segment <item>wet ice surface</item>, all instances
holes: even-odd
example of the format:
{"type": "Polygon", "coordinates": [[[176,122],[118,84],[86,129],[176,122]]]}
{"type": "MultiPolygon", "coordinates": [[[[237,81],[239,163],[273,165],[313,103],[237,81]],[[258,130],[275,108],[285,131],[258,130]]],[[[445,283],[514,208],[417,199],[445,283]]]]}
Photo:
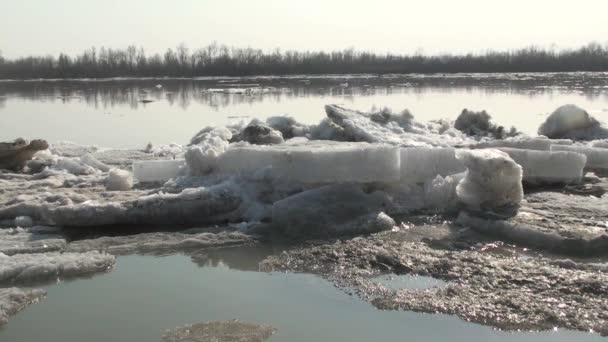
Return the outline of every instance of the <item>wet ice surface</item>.
{"type": "MultiPolygon", "coordinates": [[[[160,341],[166,329],[207,321],[238,319],[247,323],[271,325],[279,331],[268,341],[398,341],[407,337],[420,341],[444,341],[447,335],[456,340],[479,341],[572,341],[604,341],[599,335],[580,332],[565,331],[534,333],[505,333],[486,327],[465,322],[453,317],[393,311],[378,311],[368,304],[335,288],[332,284],[313,275],[301,274],[264,273],[251,271],[252,250],[228,249],[226,254],[215,250],[199,268],[187,256],[177,255],[163,257],[135,256],[119,257],[115,271],[91,279],[60,283],[47,288],[48,296],[40,303],[29,307],[11,320],[10,324],[0,329],[0,340],[10,342],[14,341],[79,342],[84,340],[93,342],[120,341],[160,341]]],[[[267,252],[257,251],[258,258],[267,252]]]]}
{"type": "Polygon", "coordinates": [[[575,103],[586,109],[600,121],[608,121],[607,73],[573,73],[575,74],[398,75],[372,76],[368,75],[295,77],[274,78],[268,77],[243,79],[233,78],[214,78],[189,80],[151,79],[93,82],[87,81],[57,82],[0,82],[0,128],[0,141],[20,136],[27,138],[45,137],[50,142],[69,140],[82,144],[124,148],[143,148],[150,140],[153,144],[186,143],[192,134],[192,127],[217,126],[244,120],[287,114],[306,124],[317,123],[324,115],[322,107],[328,103],[341,103],[352,109],[368,110],[373,106],[387,106],[397,111],[407,108],[420,122],[444,118],[454,119],[465,107],[471,110],[486,110],[500,125],[513,126],[532,136],[544,120],[555,108],[566,103],[575,103]],[[273,88],[266,92],[211,92],[206,90],[216,88],[242,88],[238,83],[256,84],[252,88],[273,88]],[[155,102],[142,104],[141,99],[151,99],[155,102]],[[160,89],[156,88],[157,83],[164,86],[160,89]],[[167,120],[172,120],[171,125],[166,125],[167,120]]]}

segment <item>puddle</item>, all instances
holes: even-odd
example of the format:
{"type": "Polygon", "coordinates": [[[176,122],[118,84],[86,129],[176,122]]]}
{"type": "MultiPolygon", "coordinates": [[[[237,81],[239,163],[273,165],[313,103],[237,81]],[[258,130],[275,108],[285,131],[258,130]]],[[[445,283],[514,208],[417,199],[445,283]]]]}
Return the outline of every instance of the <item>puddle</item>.
{"type": "MultiPolygon", "coordinates": [[[[313,275],[255,272],[254,262],[263,257],[264,251],[258,251],[257,255],[250,249],[218,250],[204,254],[160,256],[127,256],[118,258],[116,269],[111,272],[88,279],[65,282],[47,287],[48,297],[12,318],[0,332],[0,342],[38,341],[57,342],[160,341],[164,330],[205,321],[238,319],[244,322],[271,325],[279,330],[269,341],[445,341],[447,337],[454,340],[479,341],[604,341],[599,335],[579,332],[565,331],[534,333],[508,333],[496,331],[489,327],[468,323],[451,316],[392,311],[379,311],[369,304],[334,287],[331,283],[313,275]]],[[[410,276],[390,277],[378,278],[394,287],[423,288],[444,285],[441,281],[430,278],[410,276]]]]}

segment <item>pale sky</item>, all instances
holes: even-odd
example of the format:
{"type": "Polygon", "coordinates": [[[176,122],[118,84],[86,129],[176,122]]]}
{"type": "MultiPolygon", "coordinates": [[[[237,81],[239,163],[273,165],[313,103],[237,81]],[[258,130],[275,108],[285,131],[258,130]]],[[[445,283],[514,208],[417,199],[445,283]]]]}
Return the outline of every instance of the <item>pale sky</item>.
{"type": "Polygon", "coordinates": [[[358,50],[381,52],[410,53],[421,51],[429,54],[447,52],[453,53],[482,52],[488,49],[510,49],[533,45],[544,47],[572,48],[594,41],[604,44],[608,43],[608,0],[418,0],[374,0],[368,1],[346,0],[62,0],[0,0],[0,51],[8,58],[32,54],[79,53],[90,46],[123,48],[130,44],[141,46],[148,52],[159,52],[182,43],[193,49],[215,41],[232,46],[260,48],[266,50],[277,48],[303,50],[333,50],[353,47],[358,50]]]}

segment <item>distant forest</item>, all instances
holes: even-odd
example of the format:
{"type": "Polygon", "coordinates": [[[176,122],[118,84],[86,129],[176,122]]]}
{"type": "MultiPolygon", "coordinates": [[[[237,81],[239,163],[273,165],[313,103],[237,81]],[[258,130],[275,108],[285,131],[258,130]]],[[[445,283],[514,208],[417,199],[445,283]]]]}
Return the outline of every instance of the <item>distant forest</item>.
{"type": "Polygon", "coordinates": [[[130,46],[125,49],[91,48],[76,56],[61,54],[57,56],[35,56],[7,59],[0,54],[0,79],[66,78],[145,77],[165,77],[227,76],[307,74],[392,73],[445,73],[468,72],[482,73],[497,72],[557,72],[580,71],[608,71],[608,44],[604,46],[596,43],[591,43],[578,49],[558,50],[530,47],[512,51],[491,51],[481,54],[451,55],[438,55],[430,56],[419,54],[409,55],[379,54],[349,49],[331,52],[265,51],[249,48],[233,48],[215,43],[203,48],[191,50],[183,44],[162,54],[147,55],[142,48],[130,46]]]}

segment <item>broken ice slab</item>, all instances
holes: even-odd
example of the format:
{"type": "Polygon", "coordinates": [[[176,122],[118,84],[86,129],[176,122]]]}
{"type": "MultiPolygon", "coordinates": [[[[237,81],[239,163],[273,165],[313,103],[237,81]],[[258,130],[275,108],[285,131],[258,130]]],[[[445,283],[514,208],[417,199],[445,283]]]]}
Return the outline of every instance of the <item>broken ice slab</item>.
{"type": "Polygon", "coordinates": [[[164,182],[168,180],[179,176],[185,174],[186,170],[186,164],[185,160],[150,160],[148,161],[135,161],[133,164],[133,171],[135,179],[140,182],[164,182]]]}
{"type": "Polygon", "coordinates": [[[229,172],[250,173],[271,166],[273,175],[286,179],[306,183],[359,182],[392,182],[400,180],[400,163],[399,148],[383,144],[353,143],[329,141],[311,141],[273,145],[248,145],[233,147],[220,156],[218,163],[218,172],[229,172]]]}
{"type": "Polygon", "coordinates": [[[428,180],[433,179],[438,175],[445,176],[464,172],[466,169],[462,161],[455,159],[455,148],[413,147],[411,148],[401,148],[400,152],[401,164],[401,183],[422,183],[428,180]]]}
{"type": "Polygon", "coordinates": [[[605,254],[608,249],[608,238],[605,223],[608,219],[608,198],[600,198],[593,196],[573,196],[569,194],[548,191],[529,194],[515,216],[505,219],[493,219],[489,217],[482,217],[473,213],[461,212],[456,220],[457,224],[467,226],[480,233],[486,234],[516,243],[517,245],[548,250],[569,255],[584,256],[600,255],[605,254]]]}
{"type": "Polygon", "coordinates": [[[551,148],[552,151],[566,151],[578,153],[585,155],[587,157],[586,164],[586,168],[597,169],[608,169],[608,149],[604,148],[600,148],[577,145],[563,146],[565,145],[552,145],[551,148]]]}
{"type": "Polygon", "coordinates": [[[583,171],[586,162],[586,158],[583,154],[563,151],[543,151],[508,148],[500,148],[500,150],[506,153],[518,164],[522,166],[523,170],[523,180],[528,183],[535,184],[572,183],[577,183],[581,181],[583,176],[583,171]]]}

